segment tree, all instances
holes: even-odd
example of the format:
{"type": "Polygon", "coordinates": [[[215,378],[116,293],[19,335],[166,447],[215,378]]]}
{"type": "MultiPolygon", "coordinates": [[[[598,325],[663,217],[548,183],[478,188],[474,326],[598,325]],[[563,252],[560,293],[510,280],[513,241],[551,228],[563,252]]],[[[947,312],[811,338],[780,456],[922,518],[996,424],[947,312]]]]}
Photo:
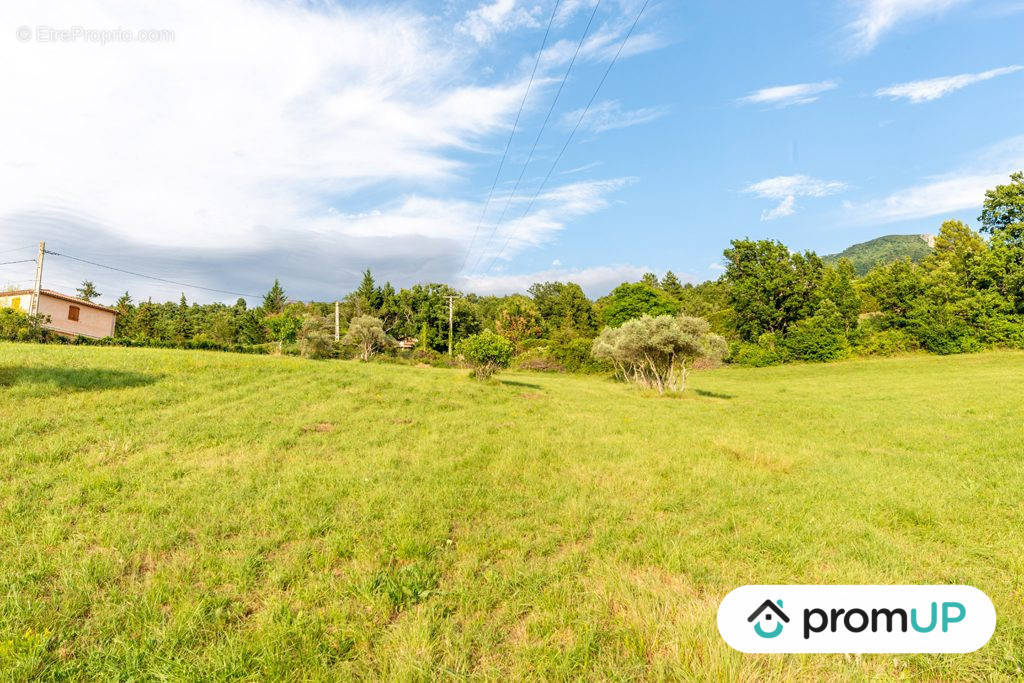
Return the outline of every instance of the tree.
{"type": "Polygon", "coordinates": [[[509,297],[499,313],[495,322],[495,328],[498,333],[511,341],[518,350],[525,340],[538,337],[542,333],[540,313],[533,301],[523,296],[518,295],[509,297]]]}
{"type": "Polygon", "coordinates": [[[674,298],[679,299],[683,296],[684,290],[683,286],[677,276],[670,270],[666,272],[666,273],[661,282],[661,289],[670,296],[674,298]]]}
{"type": "Polygon", "coordinates": [[[95,287],[93,282],[89,280],[84,280],[81,286],[76,290],[80,298],[86,301],[92,301],[102,295],[95,287]]]}
{"type": "Polygon", "coordinates": [[[933,251],[923,260],[923,266],[931,272],[945,267],[955,276],[958,282],[965,284],[975,281],[981,275],[978,271],[984,262],[989,248],[982,236],[959,220],[948,220],[943,223],[935,239],[933,251]]]}
{"type": "Polygon", "coordinates": [[[360,285],[353,294],[356,311],[358,315],[377,315],[380,307],[380,296],[373,277],[370,270],[368,269],[363,273],[363,277],[360,285]]]}
{"type": "Polygon", "coordinates": [[[276,314],[282,311],[287,300],[285,292],[276,278],[275,279],[273,285],[269,291],[265,294],[263,302],[263,309],[269,314],[276,314]]]}
{"type": "Polygon", "coordinates": [[[132,298],[127,290],[115,303],[118,314],[115,321],[115,336],[120,337],[129,337],[135,326],[136,313],[132,298]]]}
{"type": "Polygon", "coordinates": [[[349,327],[343,341],[345,344],[358,347],[360,359],[365,362],[369,360],[376,351],[391,346],[395,342],[384,330],[382,321],[378,318],[366,315],[354,317],[349,323],[349,327]]]}
{"type": "Polygon", "coordinates": [[[322,317],[316,316],[304,319],[298,334],[300,352],[303,357],[317,359],[329,358],[334,354],[333,327],[322,317]]]}
{"type": "Polygon", "coordinates": [[[978,219],[982,224],[982,232],[987,232],[993,235],[1016,227],[1015,231],[1024,236],[1024,172],[1019,171],[1010,175],[1010,183],[1006,185],[998,185],[993,189],[986,191],[982,212],[978,219]]]}
{"type": "Polygon", "coordinates": [[[623,379],[660,392],[684,390],[687,372],[686,363],[700,357],[723,357],[728,347],[723,337],[710,333],[708,324],[704,319],[666,315],[654,317],[645,316],[627,321],[619,327],[606,327],[593,343],[592,352],[595,358],[609,361],[615,365],[618,375],[623,379]]]}
{"type": "Polygon", "coordinates": [[[548,335],[559,330],[568,330],[584,336],[592,336],[597,327],[597,320],[593,305],[577,283],[546,282],[532,284],[527,290],[536,305],[543,321],[544,332],[548,335]]]}
{"type": "Polygon", "coordinates": [[[843,358],[849,355],[850,348],[846,334],[846,322],[842,313],[830,299],[825,299],[820,305],[815,315],[798,321],[791,326],[783,339],[783,344],[791,358],[799,360],[824,362],[843,358]]]}
{"type": "Polygon", "coordinates": [[[488,330],[461,340],[457,346],[457,353],[473,366],[472,376],[479,379],[487,379],[503,368],[508,367],[514,354],[514,348],[512,342],[502,336],[488,330]]]}
{"type": "Polygon", "coordinates": [[[731,284],[730,297],[740,335],[744,340],[755,341],[765,332],[783,332],[796,321],[813,315],[820,300],[819,288],[824,268],[823,261],[812,252],[793,254],[781,242],[765,240],[755,241],[743,239],[731,241],[732,248],[725,250],[724,255],[729,262],[725,274],[727,281],[731,284]]]}
{"type": "Polygon", "coordinates": [[[848,331],[856,328],[861,304],[861,298],[855,286],[856,273],[855,268],[851,261],[842,257],[838,262],[825,268],[820,286],[820,299],[825,300],[830,300],[837,309],[843,322],[844,329],[848,331]]]}
{"type": "Polygon", "coordinates": [[[647,272],[642,275],[640,282],[647,285],[655,290],[660,289],[660,283],[656,275],[651,272],[647,272]]]}
{"type": "Polygon", "coordinates": [[[617,327],[628,320],[644,316],[675,315],[680,309],[680,303],[662,291],[642,282],[637,283],[624,283],[615,288],[609,295],[598,302],[601,312],[601,317],[604,324],[611,327],[617,327]]]}

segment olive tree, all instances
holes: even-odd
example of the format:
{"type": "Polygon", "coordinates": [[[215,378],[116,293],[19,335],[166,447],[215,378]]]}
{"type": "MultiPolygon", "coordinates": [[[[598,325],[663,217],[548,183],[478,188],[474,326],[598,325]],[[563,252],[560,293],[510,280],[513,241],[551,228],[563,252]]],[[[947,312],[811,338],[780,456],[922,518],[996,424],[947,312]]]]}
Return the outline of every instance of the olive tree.
{"type": "Polygon", "coordinates": [[[595,358],[610,361],[624,380],[649,388],[657,389],[660,393],[685,390],[687,363],[702,357],[722,358],[728,349],[725,340],[718,335],[710,333],[708,324],[704,319],[682,316],[661,315],[656,317],[645,316],[627,321],[618,328],[604,328],[593,344],[592,351],[595,358]]]}
{"type": "Polygon", "coordinates": [[[473,376],[479,379],[487,379],[501,369],[509,366],[514,353],[514,347],[511,341],[487,329],[484,332],[474,335],[460,341],[457,347],[457,353],[473,366],[473,376]]]}
{"type": "Polygon", "coordinates": [[[368,361],[377,350],[387,348],[394,344],[394,340],[384,331],[383,322],[378,318],[366,315],[354,317],[349,323],[348,330],[343,340],[345,344],[355,346],[359,349],[359,356],[362,361],[368,361]]]}
{"type": "Polygon", "coordinates": [[[321,359],[331,357],[334,353],[334,338],[329,324],[323,317],[311,317],[304,320],[298,334],[301,355],[308,358],[321,359]]]}

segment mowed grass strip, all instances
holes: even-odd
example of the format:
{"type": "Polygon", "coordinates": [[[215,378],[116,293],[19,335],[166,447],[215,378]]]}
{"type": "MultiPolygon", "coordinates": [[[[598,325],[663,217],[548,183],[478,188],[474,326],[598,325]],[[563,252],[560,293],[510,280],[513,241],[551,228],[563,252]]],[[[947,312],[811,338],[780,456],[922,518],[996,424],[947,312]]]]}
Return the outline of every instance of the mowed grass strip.
{"type": "Polygon", "coordinates": [[[494,383],[477,383],[460,371],[197,352],[4,344],[0,350],[0,669],[7,677],[150,678],[684,678],[754,679],[906,677],[931,680],[1017,678],[1024,667],[1024,353],[1007,352],[694,373],[684,398],[659,398],[600,377],[504,373],[494,383]],[[991,595],[1000,619],[993,640],[976,654],[936,656],[748,656],[725,647],[714,626],[717,604],[730,589],[748,583],[966,583],[991,595]]]}

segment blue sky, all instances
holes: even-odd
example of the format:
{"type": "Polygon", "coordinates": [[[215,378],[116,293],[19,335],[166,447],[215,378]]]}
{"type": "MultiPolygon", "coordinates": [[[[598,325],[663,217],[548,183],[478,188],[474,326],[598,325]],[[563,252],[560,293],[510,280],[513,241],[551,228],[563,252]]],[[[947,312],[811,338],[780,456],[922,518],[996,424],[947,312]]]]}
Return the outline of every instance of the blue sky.
{"type": "MultiPolygon", "coordinates": [[[[722,251],[734,237],[775,238],[792,247],[828,253],[883,234],[935,232],[946,217],[974,221],[984,189],[1024,166],[1024,3],[1014,0],[836,0],[829,2],[682,3],[652,0],[543,191],[539,186],[640,9],[643,0],[561,0],[492,200],[483,210],[554,7],[554,0],[337,4],[224,0],[141,3],[124,0],[16,0],[0,8],[0,59],[15,66],[0,75],[3,91],[23,94],[0,111],[0,252],[47,239],[55,251],[213,288],[257,294],[276,276],[297,297],[331,299],[354,287],[365,266],[400,286],[433,279],[478,292],[521,291],[534,280],[573,279],[597,296],[647,270],[672,270],[695,281],[718,277],[722,251]],[[594,21],[528,166],[523,166],[592,12],[594,21]],[[108,29],[170,31],[171,37],[149,42],[99,35],[108,29]],[[45,27],[90,29],[64,41],[44,40],[45,27]]],[[[52,258],[46,273],[56,289],[91,277],[109,298],[127,288],[139,297],[174,298],[181,289],[52,258]]],[[[17,284],[32,275],[6,265],[0,279],[17,284]]],[[[218,295],[188,290],[189,298],[208,300],[218,295]]]]}

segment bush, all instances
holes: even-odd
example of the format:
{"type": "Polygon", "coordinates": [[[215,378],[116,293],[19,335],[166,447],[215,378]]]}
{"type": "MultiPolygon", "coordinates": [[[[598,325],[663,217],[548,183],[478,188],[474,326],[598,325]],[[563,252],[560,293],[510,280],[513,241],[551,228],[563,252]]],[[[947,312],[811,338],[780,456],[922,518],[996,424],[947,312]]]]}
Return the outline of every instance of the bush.
{"type": "Polygon", "coordinates": [[[41,315],[31,316],[23,311],[10,308],[0,308],[0,339],[9,341],[30,342],[41,342],[46,340],[46,332],[42,327],[43,322],[48,319],[41,315]]]}
{"type": "Polygon", "coordinates": [[[741,342],[733,349],[729,359],[731,363],[752,367],[764,367],[778,365],[785,361],[785,356],[783,351],[779,349],[778,336],[772,333],[764,333],[759,338],[757,343],[741,342]]]}
{"type": "Polygon", "coordinates": [[[657,389],[660,393],[685,390],[686,363],[697,358],[724,355],[727,346],[722,338],[709,332],[709,326],[705,319],[662,315],[657,317],[645,316],[627,321],[619,328],[605,327],[593,344],[593,354],[595,358],[613,363],[622,378],[645,387],[657,389]]]}
{"type": "Polygon", "coordinates": [[[569,372],[603,372],[614,369],[612,365],[606,361],[595,358],[592,353],[593,339],[572,334],[555,334],[546,346],[548,357],[569,372]]]}
{"type": "Polygon", "coordinates": [[[384,331],[382,320],[372,316],[364,315],[353,318],[349,323],[349,328],[343,340],[344,344],[357,347],[360,359],[365,362],[378,350],[390,347],[394,344],[394,340],[384,331]]]}
{"type": "Polygon", "coordinates": [[[473,368],[473,376],[480,379],[486,379],[500,370],[509,366],[514,353],[514,346],[509,340],[489,330],[485,330],[460,341],[457,346],[457,351],[473,368]]]}
{"type": "Polygon", "coordinates": [[[783,339],[783,345],[788,356],[796,360],[823,362],[845,358],[850,354],[850,347],[846,335],[843,317],[833,303],[826,299],[821,305],[814,316],[799,321],[790,326],[783,339]]]}
{"type": "Polygon", "coordinates": [[[311,317],[304,320],[298,334],[298,338],[301,355],[306,358],[319,359],[334,357],[336,353],[332,330],[325,319],[317,317],[311,317]]]}
{"type": "Polygon", "coordinates": [[[518,369],[543,372],[565,372],[566,368],[556,360],[550,356],[546,347],[535,348],[520,354],[513,360],[512,365],[518,369]]]}
{"type": "Polygon", "coordinates": [[[913,351],[920,348],[918,341],[906,331],[893,329],[868,333],[857,339],[854,348],[855,354],[871,356],[888,356],[913,351]]]}

